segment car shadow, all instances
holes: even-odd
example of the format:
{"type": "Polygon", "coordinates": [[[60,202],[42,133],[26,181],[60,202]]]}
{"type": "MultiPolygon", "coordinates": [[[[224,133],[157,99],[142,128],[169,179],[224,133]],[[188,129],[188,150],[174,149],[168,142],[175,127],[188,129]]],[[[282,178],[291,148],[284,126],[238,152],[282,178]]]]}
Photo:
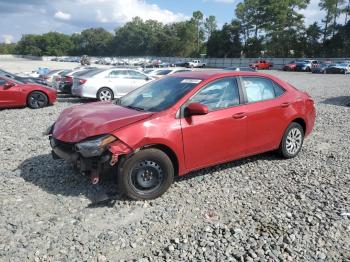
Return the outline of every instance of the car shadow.
{"type": "Polygon", "coordinates": [[[335,105],[339,106],[350,107],[350,96],[340,96],[336,97],[328,98],[321,102],[322,103],[324,104],[335,105]]]}
{"type": "MultiPolygon", "coordinates": [[[[71,197],[78,197],[82,195],[87,197],[90,201],[86,208],[113,207],[116,201],[123,201],[128,200],[119,193],[115,174],[106,174],[102,176],[99,185],[92,185],[89,178],[80,174],[71,166],[66,163],[62,160],[54,160],[50,154],[46,154],[33,157],[26,160],[19,165],[20,175],[25,181],[39,187],[43,190],[50,194],[71,197]]],[[[221,171],[260,160],[264,160],[273,161],[279,159],[274,153],[267,153],[218,165],[193,172],[181,177],[176,177],[174,183],[182,183],[187,180],[202,176],[208,175],[216,171],[221,171]]]]}
{"type": "Polygon", "coordinates": [[[94,102],[98,101],[96,99],[82,98],[76,97],[70,94],[58,94],[57,97],[57,102],[75,103],[87,103],[94,102]]]}

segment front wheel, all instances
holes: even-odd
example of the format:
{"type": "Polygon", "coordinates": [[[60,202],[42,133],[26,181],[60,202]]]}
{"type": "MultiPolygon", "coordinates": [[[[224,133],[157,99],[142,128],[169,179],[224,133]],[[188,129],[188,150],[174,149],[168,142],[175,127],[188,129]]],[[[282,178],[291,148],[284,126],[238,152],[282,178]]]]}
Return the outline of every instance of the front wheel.
{"type": "Polygon", "coordinates": [[[152,148],[140,151],[128,159],[126,161],[119,169],[118,178],[119,185],[121,192],[130,198],[136,200],[150,200],[158,197],[165,193],[172,183],[174,178],[174,169],[171,159],[162,151],[152,148]]]}
{"type": "Polygon", "coordinates": [[[290,124],[285,132],[280,145],[279,151],[280,153],[283,157],[288,159],[296,157],[299,153],[302,147],[304,139],[304,131],[301,125],[295,122],[294,122],[290,124]]]}
{"type": "Polygon", "coordinates": [[[44,107],[48,105],[48,99],[46,95],[42,92],[38,91],[34,91],[28,95],[27,102],[28,107],[33,108],[31,109],[36,109],[44,107]]]}
{"type": "Polygon", "coordinates": [[[101,101],[109,101],[114,99],[114,95],[113,91],[110,88],[104,87],[100,89],[97,94],[97,99],[101,101]]]}

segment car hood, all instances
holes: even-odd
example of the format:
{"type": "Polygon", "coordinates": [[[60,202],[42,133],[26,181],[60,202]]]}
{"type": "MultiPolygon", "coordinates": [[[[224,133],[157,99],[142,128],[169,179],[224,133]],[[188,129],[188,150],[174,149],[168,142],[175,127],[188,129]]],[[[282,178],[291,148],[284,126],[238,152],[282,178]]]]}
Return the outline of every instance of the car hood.
{"type": "Polygon", "coordinates": [[[89,103],[84,105],[76,106],[66,109],[62,112],[58,119],[55,123],[53,133],[53,137],[64,142],[76,143],[90,137],[111,133],[113,131],[149,117],[154,113],[138,111],[122,107],[117,105],[112,102],[98,102],[96,103],[89,103]]]}

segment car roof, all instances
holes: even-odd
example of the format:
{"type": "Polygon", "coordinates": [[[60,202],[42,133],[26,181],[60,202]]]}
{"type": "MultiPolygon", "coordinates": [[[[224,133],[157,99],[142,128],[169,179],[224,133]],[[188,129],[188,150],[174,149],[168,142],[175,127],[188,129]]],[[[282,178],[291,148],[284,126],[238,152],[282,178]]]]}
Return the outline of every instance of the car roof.
{"type": "Polygon", "coordinates": [[[205,80],[213,78],[226,77],[233,76],[259,76],[273,78],[270,76],[262,73],[245,71],[236,71],[220,70],[214,69],[216,70],[205,70],[186,72],[181,72],[176,74],[176,77],[192,78],[205,80]]]}

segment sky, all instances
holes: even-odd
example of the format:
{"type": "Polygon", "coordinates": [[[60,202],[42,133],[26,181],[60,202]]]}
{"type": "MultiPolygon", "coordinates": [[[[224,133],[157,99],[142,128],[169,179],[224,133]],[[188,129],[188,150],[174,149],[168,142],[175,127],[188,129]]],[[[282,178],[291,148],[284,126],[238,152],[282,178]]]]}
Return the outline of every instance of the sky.
{"type": "MultiPolygon", "coordinates": [[[[0,0],[0,42],[10,43],[18,41],[23,34],[40,34],[52,31],[69,34],[80,32],[85,29],[93,27],[102,27],[110,31],[132,19],[132,17],[138,16],[144,19],[154,19],[164,23],[170,23],[185,20],[192,16],[193,11],[199,10],[203,12],[204,16],[215,15],[220,27],[226,22],[230,22],[234,17],[235,6],[242,0],[0,0]]],[[[319,10],[318,5],[319,0],[311,0],[309,7],[303,13],[307,24],[320,20],[323,15],[319,10]]]]}

